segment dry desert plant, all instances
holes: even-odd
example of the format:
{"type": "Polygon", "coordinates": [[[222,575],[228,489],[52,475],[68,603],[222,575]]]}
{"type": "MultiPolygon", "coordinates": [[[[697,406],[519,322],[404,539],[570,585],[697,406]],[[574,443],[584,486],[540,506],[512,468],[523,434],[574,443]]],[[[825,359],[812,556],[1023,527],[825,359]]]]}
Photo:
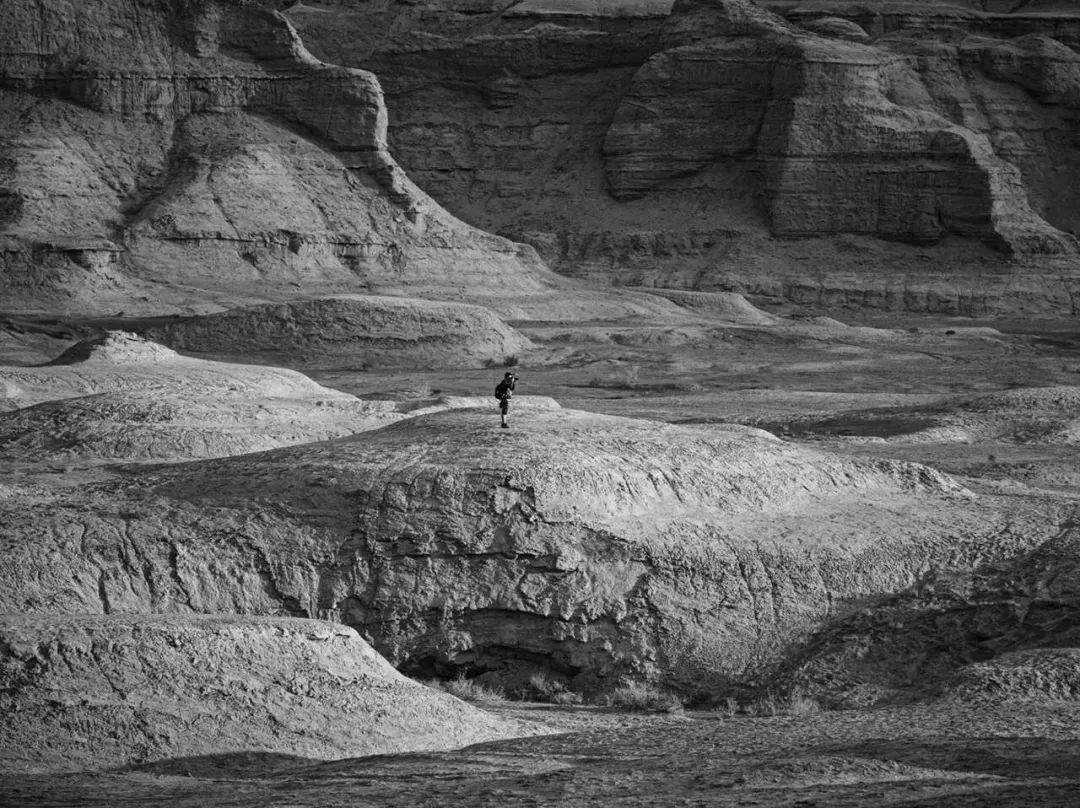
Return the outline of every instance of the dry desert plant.
{"type": "Polygon", "coordinates": [[[606,698],[607,706],[642,712],[665,712],[669,713],[678,712],[683,709],[683,704],[676,695],[668,691],[664,691],[652,686],[635,682],[618,688],[610,693],[606,698]]]}

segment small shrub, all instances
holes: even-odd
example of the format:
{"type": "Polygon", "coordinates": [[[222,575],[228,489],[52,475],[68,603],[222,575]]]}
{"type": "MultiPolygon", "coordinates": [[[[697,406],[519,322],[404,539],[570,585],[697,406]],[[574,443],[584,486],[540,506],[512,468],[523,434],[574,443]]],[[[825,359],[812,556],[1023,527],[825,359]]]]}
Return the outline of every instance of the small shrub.
{"type": "Polygon", "coordinates": [[[465,678],[463,674],[454,679],[442,681],[437,680],[425,683],[430,686],[448,693],[469,703],[500,703],[506,700],[505,695],[501,688],[493,688],[465,678]]]}
{"type": "Polygon", "coordinates": [[[815,714],[821,712],[822,708],[819,702],[813,698],[799,691],[794,691],[785,698],[770,692],[747,705],[745,711],[748,715],[770,717],[782,715],[797,716],[803,716],[815,714]]]}
{"type": "Polygon", "coordinates": [[[728,695],[720,704],[718,708],[719,712],[726,717],[733,717],[739,712],[739,705],[738,700],[734,697],[728,695]]]}
{"type": "Polygon", "coordinates": [[[608,706],[641,712],[677,712],[683,710],[683,705],[676,695],[645,684],[632,683],[612,691],[607,698],[608,706]]]}
{"type": "Polygon", "coordinates": [[[565,684],[542,673],[537,673],[530,677],[528,684],[520,694],[521,699],[564,705],[573,705],[582,703],[583,699],[580,694],[567,690],[565,684]]]}
{"type": "Polygon", "coordinates": [[[550,699],[553,704],[566,706],[579,705],[583,703],[583,699],[581,694],[567,690],[553,694],[550,699]]]}
{"type": "Polygon", "coordinates": [[[745,709],[746,713],[752,716],[761,716],[772,717],[778,715],[782,712],[782,706],[780,701],[774,693],[770,692],[748,704],[745,709]]]}
{"type": "Polygon", "coordinates": [[[795,716],[801,716],[812,715],[821,712],[822,708],[818,701],[811,697],[801,693],[796,692],[791,694],[786,705],[786,713],[795,716]]]}
{"type": "Polygon", "coordinates": [[[519,365],[519,357],[515,354],[506,355],[500,359],[489,357],[483,361],[483,366],[486,368],[511,367],[515,367],[519,365]]]}

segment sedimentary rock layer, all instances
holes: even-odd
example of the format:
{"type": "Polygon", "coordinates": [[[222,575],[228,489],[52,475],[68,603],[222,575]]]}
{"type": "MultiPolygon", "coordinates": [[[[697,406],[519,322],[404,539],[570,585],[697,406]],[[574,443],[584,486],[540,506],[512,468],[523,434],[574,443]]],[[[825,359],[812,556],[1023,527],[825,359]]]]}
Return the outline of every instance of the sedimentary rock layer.
{"type": "MultiPolygon", "coordinates": [[[[469,221],[529,241],[560,271],[595,279],[775,293],[804,300],[813,272],[843,298],[863,304],[933,310],[945,273],[927,278],[926,261],[949,265],[949,273],[987,277],[985,312],[1022,305],[1070,311],[1076,271],[1076,170],[1076,19],[1063,7],[1032,9],[916,3],[751,3],[746,0],[685,0],[636,7],[626,15],[588,3],[497,5],[387,4],[374,11],[359,3],[296,7],[287,12],[312,48],[339,63],[370,67],[383,77],[391,111],[390,136],[401,160],[422,186],[469,221]],[[1011,296],[1001,278],[1029,274],[1033,295],[1011,296]],[[850,251],[847,240],[861,234],[888,244],[850,251]],[[880,293],[893,283],[910,289],[909,296],[880,293]]],[[[963,307],[955,294],[944,308],[963,307]]]]}
{"type": "Polygon", "coordinates": [[[457,291],[469,284],[521,291],[539,286],[526,269],[535,263],[528,250],[471,228],[452,218],[407,179],[386,148],[386,111],[377,79],[370,72],[331,66],[313,59],[283,16],[250,3],[102,0],[77,5],[17,0],[0,33],[0,137],[6,157],[0,165],[0,243],[6,306],[58,305],[86,309],[115,305],[127,311],[206,301],[227,292],[274,298],[295,295],[297,286],[355,291],[381,288],[457,291]]]}

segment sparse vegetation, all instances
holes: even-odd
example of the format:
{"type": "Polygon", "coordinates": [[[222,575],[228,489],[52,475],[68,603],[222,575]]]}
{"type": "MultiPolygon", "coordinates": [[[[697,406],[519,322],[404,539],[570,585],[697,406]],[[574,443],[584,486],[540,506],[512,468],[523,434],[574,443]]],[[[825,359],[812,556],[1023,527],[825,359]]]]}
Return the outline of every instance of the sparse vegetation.
{"type": "Polygon", "coordinates": [[[423,681],[422,683],[428,686],[448,693],[467,702],[478,704],[495,704],[505,702],[506,698],[503,688],[493,687],[468,679],[463,674],[453,679],[423,681]]]}
{"type": "MultiPolygon", "coordinates": [[[[823,707],[816,699],[800,691],[794,691],[786,696],[781,696],[773,692],[769,692],[746,705],[742,710],[748,715],[770,717],[782,715],[795,716],[813,715],[822,711],[823,707]]],[[[735,700],[727,699],[728,707],[735,700]]]]}
{"type": "Polygon", "coordinates": [[[637,683],[631,683],[615,690],[608,694],[606,701],[608,706],[642,712],[664,712],[669,713],[678,712],[683,709],[683,704],[675,694],[649,685],[637,683]]]}
{"type": "Polygon", "coordinates": [[[572,705],[581,704],[583,700],[581,694],[568,690],[564,683],[542,673],[537,673],[530,678],[527,689],[521,694],[524,699],[563,705],[572,705]]]}

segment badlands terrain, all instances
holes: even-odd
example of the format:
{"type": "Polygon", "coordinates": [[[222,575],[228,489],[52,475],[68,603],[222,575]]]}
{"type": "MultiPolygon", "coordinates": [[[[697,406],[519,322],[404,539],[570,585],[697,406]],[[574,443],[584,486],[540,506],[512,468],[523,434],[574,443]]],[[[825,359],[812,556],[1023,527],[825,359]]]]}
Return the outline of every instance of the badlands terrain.
{"type": "Polygon", "coordinates": [[[1056,0],[554,0],[429,2],[218,0],[0,0],[0,768],[2,805],[567,805],[1074,806],[1080,804],[1080,211],[1080,10],[1056,0]],[[504,430],[491,391],[508,368],[521,377],[504,430]]]}

